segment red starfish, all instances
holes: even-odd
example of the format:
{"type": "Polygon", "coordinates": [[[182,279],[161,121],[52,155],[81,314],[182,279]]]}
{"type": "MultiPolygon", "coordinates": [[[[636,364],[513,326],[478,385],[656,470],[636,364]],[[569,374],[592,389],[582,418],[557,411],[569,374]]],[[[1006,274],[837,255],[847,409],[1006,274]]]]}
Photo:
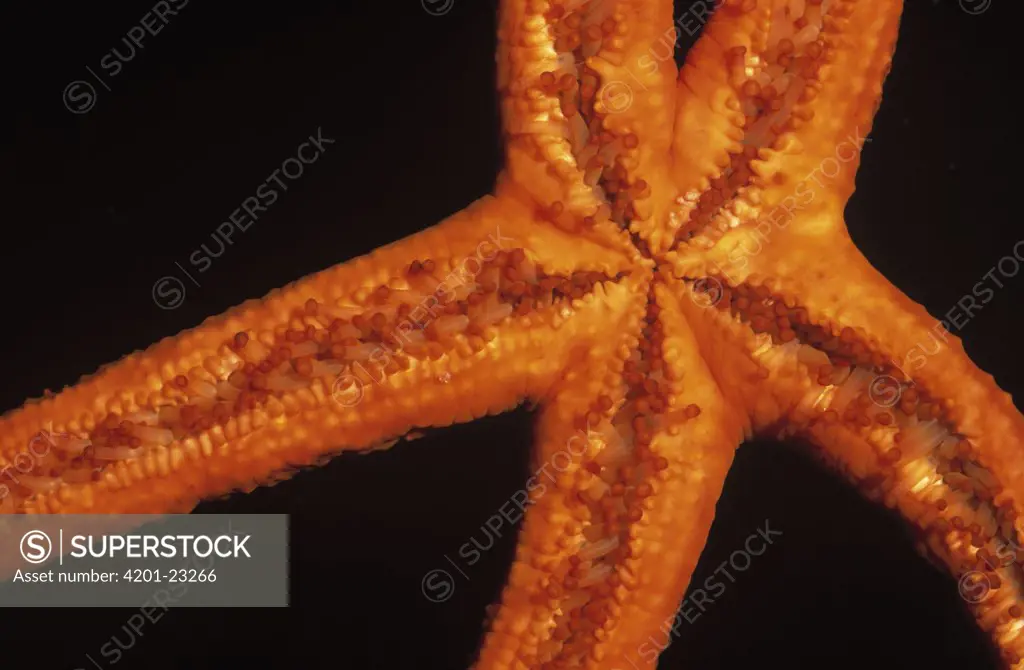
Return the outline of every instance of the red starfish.
{"type": "MultiPolygon", "coordinates": [[[[671,5],[640,3],[503,6],[500,62],[510,163],[493,197],[437,228],[249,305],[109,368],[92,380],[6,417],[0,427],[4,457],[11,458],[49,419],[71,461],[44,464],[4,501],[23,511],[168,511],[188,508],[198,497],[265,480],[272,471],[340,449],[363,449],[418,426],[443,425],[512,406],[525,397],[543,400],[537,468],[550,464],[559,475],[532,502],[515,565],[480,666],[649,663],[638,646],[672,614],[696,560],[735,444],[755,431],[799,433],[817,442],[855,478],[924,525],[933,548],[958,570],[983,567],[990,581],[1013,566],[991,565],[976,549],[1014,540],[1020,415],[965,358],[953,339],[936,342],[931,320],[869,267],[846,238],[841,216],[895,35],[899,4],[790,2],[774,20],[754,2],[726,4],[692,54],[677,86],[674,64],[655,49],[671,22],[671,5]],[[910,358],[922,343],[937,346],[920,368],[910,358]],[[438,290],[446,263],[461,282],[438,290]],[[427,326],[423,334],[402,326],[411,321],[427,326]]],[[[1015,661],[1016,582],[1003,577],[1009,599],[994,603],[1008,660],[1015,661]]]]}

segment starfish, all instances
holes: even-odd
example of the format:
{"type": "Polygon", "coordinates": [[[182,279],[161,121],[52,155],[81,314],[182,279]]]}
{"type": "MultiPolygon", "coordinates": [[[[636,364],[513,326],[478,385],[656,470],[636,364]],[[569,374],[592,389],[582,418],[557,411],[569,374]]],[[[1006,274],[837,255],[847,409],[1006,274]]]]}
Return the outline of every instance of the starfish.
{"type": "Polygon", "coordinates": [[[699,558],[736,447],[756,434],[805,440],[868,496],[898,511],[918,534],[922,550],[948,567],[970,593],[987,590],[971,607],[1011,667],[1024,651],[1018,519],[1024,486],[1021,451],[1024,420],[1006,395],[968,359],[958,339],[873,269],[851,242],[842,218],[893,53],[903,3],[892,0],[722,0],[674,21],[671,3],[660,0],[505,0],[499,10],[498,86],[501,94],[506,161],[493,193],[428,230],[234,308],[0,418],[0,513],[186,513],[203,499],[269,484],[338,453],[384,449],[421,431],[499,413],[529,401],[540,407],[533,469],[515,561],[475,663],[478,668],[654,668],[660,645],[699,558]],[[677,30],[707,23],[681,69],[672,60],[677,30]]]}

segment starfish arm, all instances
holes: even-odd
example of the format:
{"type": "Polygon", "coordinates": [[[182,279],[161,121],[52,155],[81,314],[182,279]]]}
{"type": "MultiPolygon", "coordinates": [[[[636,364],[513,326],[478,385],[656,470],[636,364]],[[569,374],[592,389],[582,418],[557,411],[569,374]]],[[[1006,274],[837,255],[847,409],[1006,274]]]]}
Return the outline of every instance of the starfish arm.
{"type": "Polygon", "coordinates": [[[606,175],[597,181],[605,191],[614,221],[625,224],[642,250],[650,232],[667,213],[672,202],[673,189],[670,174],[677,69],[674,59],[676,32],[673,20],[673,3],[663,0],[624,0],[613,4],[606,2],[597,11],[607,11],[616,21],[614,35],[605,39],[595,53],[586,59],[586,68],[595,75],[599,83],[594,114],[605,137],[594,141],[614,144],[619,137],[623,145],[606,175]]]}
{"type": "Polygon", "coordinates": [[[753,430],[807,438],[868,495],[899,511],[918,532],[923,546],[939,557],[956,577],[982,628],[990,632],[1011,666],[1024,657],[1024,577],[1018,560],[1024,540],[1018,519],[1024,510],[1024,420],[1011,398],[969,360],[959,339],[877,272],[850,243],[822,251],[809,244],[801,254],[794,247],[783,260],[772,247],[750,262],[756,271],[744,283],[715,285],[718,294],[690,302],[688,313],[714,372],[731,400],[747,410],[753,430]]]}
{"type": "Polygon", "coordinates": [[[842,225],[841,218],[818,219],[796,216],[827,191],[841,211],[852,192],[860,155],[881,98],[882,84],[890,69],[902,8],[900,0],[825,0],[821,2],[728,2],[714,15],[680,72],[673,171],[682,200],[670,224],[672,240],[681,255],[728,241],[737,229],[752,228],[778,236],[822,232],[813,225],[842,225]],[[702,128],[702,151],[689,150],[687,131],[702,128]]]}
{"type": "Polygon", "coordinates": [[[746,418],[727,403],[700,352],[696,338],[683,314],[677,293],[670,285],[658,284],[654,287],[665,335],[663,349],[666,368],[672,371],[670,377],[676,379],[670,410],[655,419],[650,449],[664,458],[668,464],[650,500],[645,502],[645,518],[630,533],[630,546],[636,548],[623,571],[636,577],[636,584],[623,596],[619,630],[613,630],[609,640],[596,651],[606,658],[594,667],[657,667],[656,655],[665,649],[673,631],[681,624],[677,610],[705,545],[725,480],[737,447],[746,435],[746,418]]]}
{"type": "Polygon", "coordinates": [[[557,623],[551,620],[552,611],[540,600],[553,593],[556,602],[562,602],[568,591],[560,582],[566,575],[567,565],[582,532],[579,480],[585,477],[581,459],[601,440],[600,426],[592,428],[586,421],[604,421],[612,409],[607,403],[621,402],[623,392],[616,373],[637,343],[640,322],[643,316],[643,287],[635,287],[631,307],[613,329],[618,335],[596,343],[590,350],[580,348],[562,377],[550,390],[539,414],[533,460],[536,472],[526,483],[530,499],[517,547],[517,555],[490,632],[487,636],[477,663],[478,668],[514,667],[513,658],[532,666],[523,656],[541,657],[545,652],[557,623]],[[598,397],[605,397],[604,410],[597,406],[598,397]]]}
{"type": "Polygon", "coordinates": [[[477,668],[568,667],[652,667],[667,642],[666,632],[706,540],[724,479],[743,432],[741,418],[726,405],[708,371],[671,292],[657,285],[644,322],[642,308],[632,312],[625,334],[590,351],[585,365],[575,366],[555,388],[539,419],[537,460],[541,467],[527,485],[532,493],[515,561],[490,633],[486,637],[477,668]]]}
{"type": "Polygon", "coordinates": [[[552,384],[569,347],[593,328],[594,308],[579,301],[599,290],[609,298],[605,311],[617,309],[615,280],[626,261],[604,248],[534,224],[519,202],[487,197],[437,226],[352,261],[307,277],[125,358],[55,396],[30,402],[0,418],[0,512],[154,513],[186,511],[202,499],[269,482],[336,452],[388,446],[413,427],[442,426],[505,410],[552,384]],[[34,454],[32,471],[23,470],[27,448],[34,454]]]}
{"type": "Polygon", "coordinates": [[[673,52],[672,3],[665,0],[602,0],[595,2],[559,1],[549,2],[502,2],[499,15],[498,87],[501,94],[507,158],[505,186],[533,203],[552,224],[587,237],[598,237],[633,251],[628,235],[621,229],[632,220],[639,231],[661,209],[655,200],[668,190],[660,187],[666,178],[673,112],[675,68],[673,52]]]}

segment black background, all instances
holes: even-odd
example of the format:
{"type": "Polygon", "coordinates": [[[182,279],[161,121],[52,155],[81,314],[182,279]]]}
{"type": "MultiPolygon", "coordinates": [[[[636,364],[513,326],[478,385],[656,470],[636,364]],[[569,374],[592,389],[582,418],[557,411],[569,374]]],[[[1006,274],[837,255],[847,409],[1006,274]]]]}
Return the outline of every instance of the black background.
{"type": "MultiPolygon", "coordinates": [[[[101,89],[89,113],[72,115],[61,101],[65,85],[101,71],[99,63],[153,3],[41,3],[20,11],[4,3],[4,111],[16,119],[3,125],[2,189],[3,378],[0,409],[12,408],[47,388],[59,389],[100,366],[245,300],[433,224],[489,191],[501,160],[494,82],[495,2],[459,0],[442,17],[429,14],[417,0],[367,1],[358,4],[203,2],[193,0],[101,89]],[[337,142],[192,285],[177,268],[317,127],[337,142]],[[150,296],[155,282],[168,274],[185,281],[186,299],[176,310],[160,309],[150,296]]],[[[88,653],[104,668],[301,667],[390,668],[466,668],[478,644],[485,606],[497,597],[514,552],[514,529],[456,582],[453,597],[432,604],[421,593],[421,579],[472,537],[485,539],[480,527],[526,480],[531,414],[521,411],[452,428],[373,456],[346,456],[280,485],[202,505],[198,512],[281,512],[292,517],[292,608],[285,610],[176,610],[146,628],[116,665],[99,653],[132,614],[124,610],[0,611],[0,657],[9,667],[89,668],[88,653]]],[[[793,667],[996,667],[986,639],[973,625],[952,581],[916,555],[902,525],[785,445],[757,441],[741,448],[694,582],[703,580],[767,520],[784,535],[669,647],[660,667],[737,668],[759,663],[793,667]]],[[[875,266],[936,316],[947,312],[1020,238],[1010,162],[1018,149],[1007,94],[1016,81],[1007,0],[973,16],[954,1],[909,0],[894,66],[846,217],[853,236],[875,266]]],[[[1015,396],[1024,388],[1024,362],[1013,327],[1024,284],[1024,274],[1011,280],[961,331],[973,360],[1015,396]]]]}

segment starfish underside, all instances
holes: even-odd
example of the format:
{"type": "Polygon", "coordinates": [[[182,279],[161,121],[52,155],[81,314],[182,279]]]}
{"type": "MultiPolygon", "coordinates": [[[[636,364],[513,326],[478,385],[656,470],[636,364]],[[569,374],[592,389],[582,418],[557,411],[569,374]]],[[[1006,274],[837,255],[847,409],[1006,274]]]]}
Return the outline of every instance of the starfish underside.
{"type": "Polygon", "coordinates": [[[534,464],[555,474],[545,486],[534,486],[509,578],[476,662],[479,668],[653,667],[657,657],[637,650],[671,619],[702,551],[736,447],[756,434],[804,439],[866,494],[901,513],[918,535],[921,548],[958,575],[981,573],[993,592],[972,610],[1012,667],[1023,655],[1022,578],[1014,547],[1022,546],[1018,518],[1024,498],[1023,420],[1008,396],[970,362],[958,340],[871,267],[847,236],[843,213],[892,58],[902,6],[898,0],[721,0],[681,70],[674,65],[673,3],[660,0],[507,0],[500,7],[498,68],[507,161],[493,194],[419,234],[296,282],[129,356],[55,395],[32,401],[0,418],[0,468],[7,468],[37,439],[52,444],[33,470],[0,487],[0,513],[167,513],[188,511],[203,499],[267,484],[341,452],[384,448],[422,428],[447,426],[533,402],[540,406],[534,464]]]}

